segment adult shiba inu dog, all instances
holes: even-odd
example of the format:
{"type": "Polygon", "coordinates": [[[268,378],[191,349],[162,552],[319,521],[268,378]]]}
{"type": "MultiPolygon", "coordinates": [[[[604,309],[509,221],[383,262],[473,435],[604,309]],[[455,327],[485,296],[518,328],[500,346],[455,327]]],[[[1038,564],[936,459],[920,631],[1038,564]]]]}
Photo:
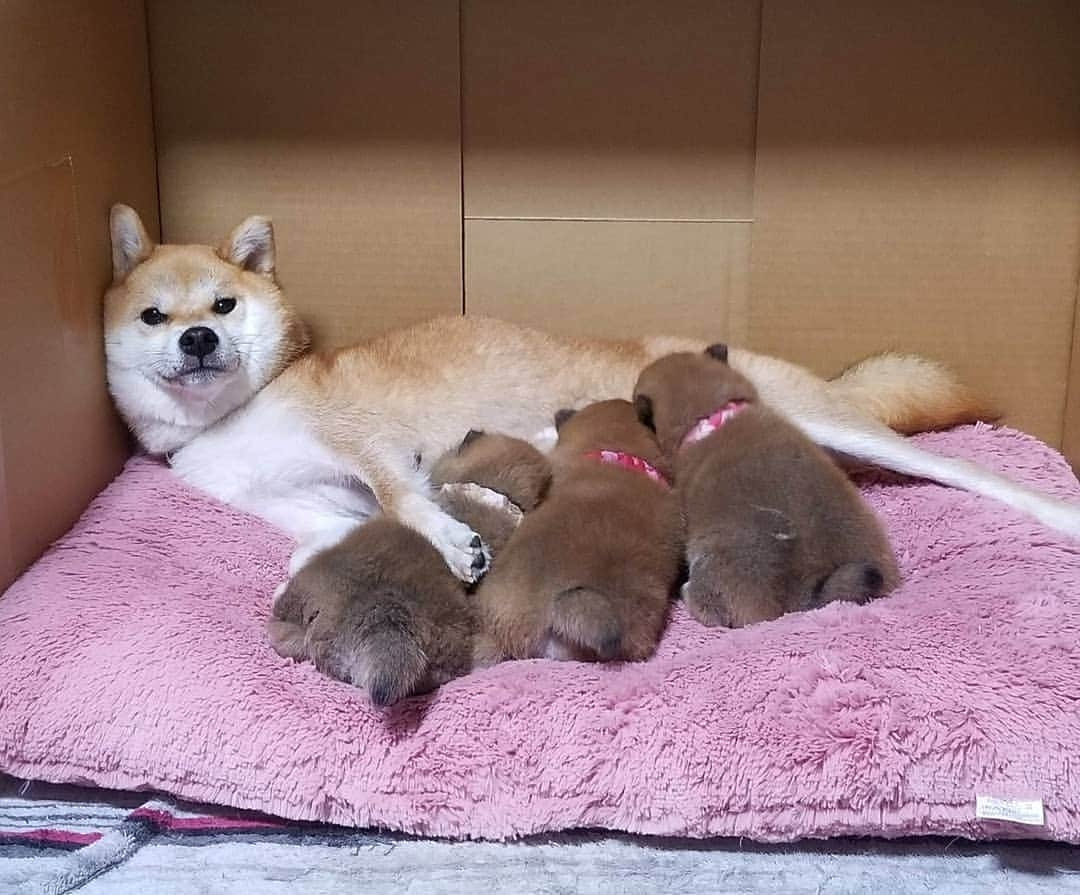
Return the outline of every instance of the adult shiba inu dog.
{"type": "MultiPolygon", "coordinates": [[[[559,337],[492,319],[444,318],[388,333],[351,348],[326,354],[308,353],[305,331],[275,280],[275,238],[268,218],[248,217],[217,248],[195,245],[154,245],[133,209],[119,204],[110,213],[114,280],[105,297],[105,341],[109,386],[119,409],[146,451],[166,456],[179,477],[223,501],[260,516],[298,540],[292,572],[319,550],[339,542],[377,507],[429,538],[459,579],[471,581],[484,571],[485,555],[479,537],[432,502],[426,468],[415,457],[438,457],[473,427],[530,438],[549,425],[557,409],[630,395],[640,370],[659,357],[677,351],[703,352],[707,342],[665,337],[618,341],[559,337]]],[[[783,360],[732,348],[729,363],[752,382],[762,399],[824,448],[892,470],[981,493],[1034,516],[1046,524],[1080,538],[1080,508],[1031,490],[971,463],[925,452],[898,435],[973,420],[981,414],[978,402],[942,368],[919,357],[886,355],[866,360],[829,383],[783,360]]]]}

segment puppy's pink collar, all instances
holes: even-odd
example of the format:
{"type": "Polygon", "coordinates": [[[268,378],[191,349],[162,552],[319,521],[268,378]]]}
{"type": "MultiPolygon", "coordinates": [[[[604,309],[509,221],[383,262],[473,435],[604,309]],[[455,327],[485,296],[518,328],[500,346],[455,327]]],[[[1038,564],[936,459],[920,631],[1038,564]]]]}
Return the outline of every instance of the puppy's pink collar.
{"type": "Polygon", "coordinates": [[[602,450],[587,451],[584,456],[602,463],[615,465],[645,474],[651,479],[656,482],[669,487],[669,483],[663,474],[647,461],[641,457],[620,451],[602,450]]]}
{"type": "Polygon", "coordinates": [[[681,448],[699,441],[710,435],[733,418],[747,406],[747,400],[733,400],[724,405],[707,417],[701,419],[687,432],[681,444],[681,448]]]}

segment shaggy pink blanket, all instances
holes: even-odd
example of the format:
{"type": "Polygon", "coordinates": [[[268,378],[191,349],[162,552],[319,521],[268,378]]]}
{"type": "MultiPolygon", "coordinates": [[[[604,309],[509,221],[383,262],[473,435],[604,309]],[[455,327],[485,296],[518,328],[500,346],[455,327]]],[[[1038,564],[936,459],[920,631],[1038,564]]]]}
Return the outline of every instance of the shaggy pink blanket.
{"type": "MultiPolygon", "coordinates": [[[[290,544],[266,526],[187,489],[160,465],[137,458],[90,506],[81,521],[0,599],[0,770],[28,778],[160,791],[284,816],[455,837],[506,837],[578,826],[697,837],[727,835],[773,840],[846,835],[946,834],[973,837],[1028,836],[1080,841],[1080,616],[1080,547],[984,499],[925,483],[868,480],[864,493],[889,526],[906,581],[895,596],[866,607],[838,605],[735,632],[699,628],[678,606],[659,653],[648,663],[620,667],[534,661],[503,664],[381,713],[354,689],[275,656],[263,635],[271,592],[283,575],[290,544]],[[975,795],[1042,798],[1046,825],[1028,828],[974,820],[975,795]]],[[[929,449],[967,456],[1064,497],[1080,498],[1080,487],[1060,455],[1017,432],[980,426],[917,439],[929,449]]]]}

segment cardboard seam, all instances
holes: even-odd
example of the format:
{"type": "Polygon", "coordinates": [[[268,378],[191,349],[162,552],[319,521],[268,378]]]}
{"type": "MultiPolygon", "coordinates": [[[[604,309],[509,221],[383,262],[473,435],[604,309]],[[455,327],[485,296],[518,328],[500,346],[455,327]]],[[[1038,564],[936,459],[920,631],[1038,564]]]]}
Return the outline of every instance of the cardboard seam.
{"type": "Polygon", "coordinates": [[[143,7],[143,22],[145,34],[144,44],[145,48],[146,81],[150,105],[150,119],[154,158],[154,184],[158,223],[158,238],[163,244],[166,240],[165,233],[164,213],[161,198],[161,185],[158,143],[157,103],[155,99],[154,78],[152,59],[152,29],[150,19],[151,13],[149,4],[144,2],[143,7]]]}
{"type": "Polygon", "coordinates": [[[458,119],[459,169],[460,235],[460,277],[461,311],[463,317],[467,314],[466,239],[466,223],[468,219],[465,213],[466,205],[464,173],[465,149],[465,94],[464,55],[465,29],[464,18],[464,0],[458,0],[458,66],[459,70],[458,91],[459,114],[458,119]]]}
{"type": "Polygon", "coordinates": [[[1077,281],[1074,291],[1074,301],[1072,319],[1072,335],[1067,362],[1062,423],[1061,444],[1062,452],[1076,473],[1080,476],[1080,397],[1076,387],[1080,380],[1080,371],[1076,370],[1080,362],[1080,269],[1078,269],[1077,281]]]}
{"type": "Polygon", "coordinates": [[[21,571],[15,564],[14,532],[11,516],[11,509],[7,496],[7,479],[3,432],[2,426],[0,426],[0,597],[4,592],[6,585],[15,579],[21,571]]]}
{"type": "Polygon", "coordinates": [[[465,215],[464,221],[521,222],[586,222],[609,223],[684,223],[701,224],[751,224],[755,221],[751,218],[662,218],[640,217],[590,217],[560,216],[475,216],[465,215]]]}
{"type": "MultiPolygon", "coordinates": [[[[758,154],[763,53],[765,0],[758,0],[756,55],[754,70],[752,145],[751,152],[750,195],[751,225],[757,217],[756,206],[758,175],[758,154]]],[[[729,304],[728,326],[734,342],[747,346],[751,346],[751,326],[754,298],[753,287],[754,226],[751,226],[746,243],[745,280],[741,305],[729,304]]]]}

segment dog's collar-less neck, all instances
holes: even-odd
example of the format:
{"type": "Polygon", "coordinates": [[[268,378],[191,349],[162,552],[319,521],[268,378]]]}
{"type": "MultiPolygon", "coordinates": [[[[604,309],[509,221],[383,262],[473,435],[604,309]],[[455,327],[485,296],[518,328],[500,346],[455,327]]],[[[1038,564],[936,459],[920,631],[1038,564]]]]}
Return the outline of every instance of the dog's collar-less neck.
{"type": "Polygon", "coordinates": [[[584,456],[602,463],[618,466],[644,474],[654,481],[665,486],[669,486],[666,477],[650,463],[641,457],[621,451],[603,450],[587,451],[584,456]]]}
{"type": "Polygon", "coordinates": [[[748,402],[744,400],[733,400],[724,405],[708,416],[701,419],[690,429],[684,437],[680,447],[684,447],[697,442],[707,437],[727,423],[748,406],[748,402]]]}

